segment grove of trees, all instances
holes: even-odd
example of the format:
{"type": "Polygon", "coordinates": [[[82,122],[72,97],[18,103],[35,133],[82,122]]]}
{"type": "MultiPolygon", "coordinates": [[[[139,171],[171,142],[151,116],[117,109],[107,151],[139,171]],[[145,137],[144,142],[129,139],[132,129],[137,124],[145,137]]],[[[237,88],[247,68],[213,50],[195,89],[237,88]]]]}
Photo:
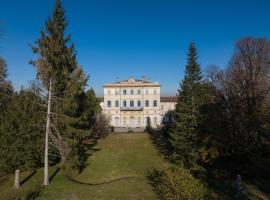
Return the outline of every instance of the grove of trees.
{"type": "MultiPolygon", "coordinates": [[[[169,142],[171,155],[169,156],[171,161],[179,167],[177,173],[182,172],[183,168],[191,170],[191,173],[197,177],[206,180],[210,177],[219,179],[226,178],[234,178],[239,175],[249,178],[269,178],[270,152],[270,43],[267,39],[261,38],[255,38],[247,37],[236,42],[235,51],[226,67],[220,69],[217,65],[211,65],[206,68],[205,73],[202,72],[198,60],[198,53],[194,43],[191,44],[188,50],[188,56],[184,79],[181,81],[178,93],[178,100],[173,115],[172,123],[166,128],[166,132],[165,136],[169,142]]],[[[161,173],[159,182],[155,183],[158,190],[163,190],[158,193],[170,196],[170,199],[180,199],[174,195],[179,192],[175,185],[179,182],[178,175],[173,173],[175,170],[169,169],[170,173],[166,176],[161,174],[168,173],[168,169],[161,173]]],[[[185,188],[185,192],[194,191],[193,197],[180,197],[183,199],[199,199],[195,196],[200,194],[194,184],[192,179],[188,180],[190,186],[185,188]]],[[[239,198],[239,193],[235,196],[239,198]]]]}
{"type": "MultiPolygon", "coordinates": [[[[102,137],[108,130],[107,120],[101,115],[99,101],[96,97],[93,88],[86,90],[88,77],[84,72],[81,66],[77,63],[76,54],[74,46],[70,41],[70,36],[65,33],[67,23],[64,10],[60,0],[56,0],[55,7],[52,14],[45,23],[45,30],[41,31],[40,36],[32,47],[33,52],[37,55],[36,59],[30,61],[37,71],[37,80],[30,83],[29,87],[14,91],[12,84],[8,79],[8,74],[7,65],[4,59],[0,57],[0,108],[1,112],[0,119],[0,176],[11,173],[16,169],[26,170],[35,169],[44,165],[44,160],[49,164],[61,162],[63,167],[71,167],[77,169],[78,165],[82,165],[83,160],[79,150],[85,140],[94,136],[102,137]],[[50,122],[46,133],[48,133],[48,145],[45,146],[45,137],[46,125],[49,119],[50,122]],[[48,150],[44,155],[44,145],[48,150]],[[50,106],[50,114],[46,113],[50,106]]],[[[48,174],[45,173],[44,185],[48,185],[48,174]]]]}

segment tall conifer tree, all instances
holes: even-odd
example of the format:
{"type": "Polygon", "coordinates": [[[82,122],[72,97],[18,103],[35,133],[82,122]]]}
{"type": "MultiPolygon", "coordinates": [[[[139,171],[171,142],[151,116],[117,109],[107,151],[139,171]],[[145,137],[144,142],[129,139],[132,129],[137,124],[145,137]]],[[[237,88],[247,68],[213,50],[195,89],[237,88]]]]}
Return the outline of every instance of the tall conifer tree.
{"type": "MultiPolygon", "coordinates": [[[[56,0],[55,7],[52,14],[45,23],[45,31],[41,31],[41,37],[35,41],[36,45],[32,47],[33,52],[37,54],[38,58],[34,61],[29,61],[37,68],[38,78],[40,79],[50,95],[48,95],[48,113],[46,129],[46,135],[50,134],[50,139],[59,153],[64,164],[69,159],[79,140],[85,135],[89,134],[91,132],[86,130],[81,121],[83,119],[81,116],[83,112],[84,104],[83,106],[85,96],[84,92],[88,78],[85,75],[82,69],[77,62],[74,46],[70,41],[70,35],[65,35],[65,30],[67,26],[64,9],[61,0],[56,0]]],[[[46,158],[47,150],[47,146],[45,141],[45,169],[47,161],[46,158]]],[[[44,185],[48,185],[48,181],[44,180],[44,185]]]]}
{"type": "Polygon", "coordinates": [[[199,116],[199,108],[202,103],[202,100],[204,87],[202,79],[202,74],[200,66],[197,60],[198,56],[197,54],[197,50],[194,43],[191,43],[188,50],[188,61],[186,66],[184,80],[180,84],[180,88],[178,91],[178,99],[175,110],[174,115],[174,121],[172,127],[169,132],[170,132],[171,143],[174,151],[174,159],[183,164],[187,167],[191,167],[195,165],[196,157],[196,151],[197,147],[196,143],[198,122],[199,116]]]}

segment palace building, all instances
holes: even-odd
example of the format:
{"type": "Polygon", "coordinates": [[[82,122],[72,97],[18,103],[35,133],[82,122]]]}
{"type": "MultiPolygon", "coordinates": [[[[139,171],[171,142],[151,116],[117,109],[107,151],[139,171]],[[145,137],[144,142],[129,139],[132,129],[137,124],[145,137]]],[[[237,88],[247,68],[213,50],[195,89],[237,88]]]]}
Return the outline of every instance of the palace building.
{"type": "Polygon", "coordinates": [[[104,97],[101,103],[102,112],[110,119],[110,125],[116,127],[139,128],[146,127],[150,120],[151,126],[155,128],[161,126],[162,122],[169,121],[166,117],[167,112],[174,109],[176,102],[176,97],[160,97],[160,84],[157,82],[151,82],[147,80],[139,80],[132,78],[130,79],[107,84],[103,85],[104,91],[104,97]]]}

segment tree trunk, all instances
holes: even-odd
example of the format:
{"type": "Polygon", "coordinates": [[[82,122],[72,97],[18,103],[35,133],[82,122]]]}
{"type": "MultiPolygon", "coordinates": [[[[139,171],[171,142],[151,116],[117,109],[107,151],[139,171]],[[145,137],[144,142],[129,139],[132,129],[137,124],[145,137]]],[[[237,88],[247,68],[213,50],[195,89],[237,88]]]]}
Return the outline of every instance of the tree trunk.
{"type": "Polygon", "coordinates": [[[15,173],[15,180],[14,185],[16,189],[19,189],[20,187],[20,170],[16,170],[15,173]]]}
{"type": "Polygon", "coordinates": [[[46,187],[49,183],[48,166],[48,140],[50,128],[50,123],[51,107],[51,97],[52,83],[51,78],[49,82],[48,99],[47,116],[46,128],[45,143],[45,149],[44,166],[44,181],[43,183],[46,187]]]}

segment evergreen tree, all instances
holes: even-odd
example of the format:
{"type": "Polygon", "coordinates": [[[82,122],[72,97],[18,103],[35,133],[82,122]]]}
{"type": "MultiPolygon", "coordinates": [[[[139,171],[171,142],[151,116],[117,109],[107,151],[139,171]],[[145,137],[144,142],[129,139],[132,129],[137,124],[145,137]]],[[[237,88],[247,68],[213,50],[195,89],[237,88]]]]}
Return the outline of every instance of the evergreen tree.
{"type": "Polygon", "coordinates": [[[10,81],[7,80],[7,77],[8,73],[6,61],[1,57],[0,58],[0,111],[4,109],[5,109],[5,107],[8,102],[9,101],[7,96],[5,95],[12,95],[13,91],[12,85],[10,81]]]}
{"type": "Polygon", "coordinates": [[[72,150],[76,145],[80,139],[90,133],[90,131],[85,129],[84,122],[82,121],[83,105],[85,96],[84,92],[88,78],[87,78],[82,69],[77,62],[75,50],[73,44],[70,44],[70,35],[65,36],[65,31],[67,24],[64,11],[61,0],[56,0],[55,7],[51,17],[46,22],[45,31],[41,31],[41,36],[36,42],[36,46],[31,47],[34,53],[38,54],[37,60],[30,62],[37,68],[38,77],[42,82],[45,88],[49,91],[51,82],[51,87],[52,101],[50,106],[52,111],[50,117],[51,123],[50,127],[51,139],[61,156],[63,162],[70,158],[69,157],[72,150]]]}
{"type": "Polygon", "coordinates": [[[87,122],[86,123],[85,125],[89,128],[93,128],[93,126],[95,122],[96,118],[96,114],[101,112],[100,102],[98,98],[96,97],[95,92],[93,88],[92,88],[87,91],[86,90],[85,97],[84,110],[83,117],[83,121],[87,122]]]}
{"type": "Polygon", "coordinates": [[[4,110],[1,110],[0,121],[0,173],[7,173],[12,172],[16,169],[34,169],[41,166],[42,162],[43,153],[43,138],[44,110],[41,106],[43,102],[41,98],[34,92],[28,89],[24,91],[24,89],[15,94],[9,97],[9,102],[6,106],[4,110]]]}
{"type": "Polygon", "coordinates": [[[197,154],[197,148],[196,139],[198,135],[199,117],[199,112],[200,106],[203,102],[204,90],[205,86],[202,80],[202,74],[200,66],[197,60],[198,57],[196,48],[194,43],[191,43],[188,52],[188,62],[186,66],[184,80],[180,84],[180,88],[178,91],[178,99],[174,113],[174,118],[172,127],[169,131],[170,137],[170,141],[174,151],[174,159],[187,167],[191,167],[196,164],[197,154]]]}

